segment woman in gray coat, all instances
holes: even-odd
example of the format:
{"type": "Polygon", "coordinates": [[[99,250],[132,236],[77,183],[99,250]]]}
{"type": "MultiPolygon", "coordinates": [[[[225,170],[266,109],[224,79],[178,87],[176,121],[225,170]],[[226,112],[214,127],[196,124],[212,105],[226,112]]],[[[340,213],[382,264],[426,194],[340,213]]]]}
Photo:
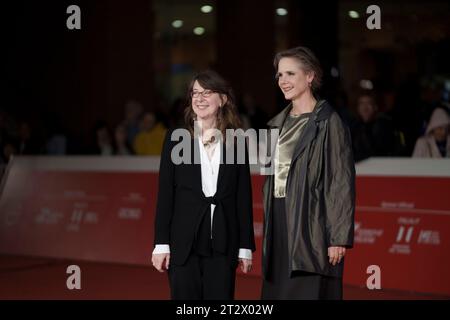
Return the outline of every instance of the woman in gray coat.
{"type": "Polygon", "coordinates": [[[262,299],[342,299],[342,281],[345,250],[353,246],[354,229],[355,172],[349,131],[332,107],[326,101],[316,99],[314,93],[319,88],[322,73],[318,60],[310,50],[304,47],[298,47],[276,54],[274,62],[278,84],[284,95],[291,103],[267,124],[273,129],[279,129],[279,136],[276,145],[271,147],[274,158],[274,172],[266,178],[263,191],[264,195],[263,282],[262,299]]]}

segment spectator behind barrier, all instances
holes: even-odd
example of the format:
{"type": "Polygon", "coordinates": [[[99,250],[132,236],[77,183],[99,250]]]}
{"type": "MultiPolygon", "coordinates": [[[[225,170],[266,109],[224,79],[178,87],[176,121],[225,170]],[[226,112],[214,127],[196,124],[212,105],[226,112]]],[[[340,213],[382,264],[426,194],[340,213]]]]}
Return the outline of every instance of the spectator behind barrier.
{"type": "Polygon", "coordinates": [[[395,138],[394,127],[391,118],[385,114],[378,111],[378,107],[372,94],[370,93],[362,93],[358,99],[357,112],[357,120],[352,128],[352,134],[353,148],[355,161],[359,161],[374,156],[393,156],[395,147],[395,138]]]}
{"type": "Polygon", "coordinates": [[[433,112],[427,127],[425,135],[417,139],[412,157],[433,158],[450,158],[450,142],[449,127],[450,121],[448,113],[443,108],[436,108],[433,112]]]}
{"type": "Polygon", "coordinates": [[[126,103],[124,112],[125,114],[125,118],[122,123],[125,128],[127,135],[127,140],[128,144],[132,145],[134,140],[136,136],[140,131],[139,124],[139,118],[141,117],[143,110],[142,104],[134,100],[130,100],[126,103]]]}
{"type": "Polygon", "coordinates": [[[89,153],[94,155],[98,155],[107,156],[113,155],[113,148],[111,134],[108,126],[106,122],[101,120],[95,124],[94,130],[93,141],[90,141],[95,144],[90,147],[89,153]]]}
{"type": "Polygon", "coordinates": [[[132,155],[133,151],[131,146],[128,142],[127,137],[127,131],[125,126],[123,125],[118,125],[115,130],[114,135],[114,154],[117,155],[132,155]]]}
{"type": "Polygon", "coordinates": [[[161,155],[162,147],[166,133],[166,129],[161,123],[157,122],[155,114],[151,112],[146,112],[143,116],[141,122],[141,129],[140,133],[136,135],[133,146],[135,151],[137,155],[161,155]]]}

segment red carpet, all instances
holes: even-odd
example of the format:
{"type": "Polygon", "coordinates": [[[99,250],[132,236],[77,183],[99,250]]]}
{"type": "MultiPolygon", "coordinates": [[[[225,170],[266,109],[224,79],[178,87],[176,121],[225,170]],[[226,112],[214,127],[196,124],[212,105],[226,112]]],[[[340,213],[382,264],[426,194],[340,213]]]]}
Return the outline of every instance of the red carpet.
{"type": "MultiPolygon", "coordinates": [[[[56,260],[41,258],[6,256],[0,256],[0,299],[147,299],[169,299],[169,291],[166,274],[160,274],[151,267],[87,262],[82,261],[56,260]],[[66,272],[67,267],[72,264],[77,264],[81,269],[81,290],[69,290],[66,286],[66,281],[69,276],[66,272]]],[[[360,299],[394,299],[398,300],[421,299],[449,299],[450,297],[386,290],[375,290],[371,291],[365,288],[345,286],[344,291],[344,298],[349,300],[360,299]]],[[[238,276],[236,286],[236,299],[253,300],[259,299],[261,280],[258,276],[238,276]]]]}

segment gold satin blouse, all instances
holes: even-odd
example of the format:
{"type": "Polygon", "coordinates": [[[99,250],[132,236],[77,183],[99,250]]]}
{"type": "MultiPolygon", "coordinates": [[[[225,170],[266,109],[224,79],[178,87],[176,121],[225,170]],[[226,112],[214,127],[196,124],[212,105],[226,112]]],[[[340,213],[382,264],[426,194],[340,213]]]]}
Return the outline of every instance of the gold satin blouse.
{"type": "Polygon", "coordinates": [[[286,194],[286,183],[293,153],[299,137],[309,119],[311,113],[306,113],[296,116],[288,114],[283,124],[278,140],[276,148],[275,161],[274,188],[274,198],[284,198],[286,194]]]}

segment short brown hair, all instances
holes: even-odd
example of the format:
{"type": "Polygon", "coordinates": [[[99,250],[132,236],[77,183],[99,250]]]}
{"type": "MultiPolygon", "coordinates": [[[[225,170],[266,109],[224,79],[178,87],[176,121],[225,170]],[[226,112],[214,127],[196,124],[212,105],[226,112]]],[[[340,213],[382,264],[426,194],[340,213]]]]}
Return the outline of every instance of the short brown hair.
{"type": "Polygon", "coordinates": [[[192,79],[187,94],[188,105],[187,105],[184,113],[185,125],[192,135],[193,137],[194,129],[194,120],[196,116],[192,108],[192,100],[191,93],[196,80],[203,88],[225,96],[227,97],[227,102],[219,109],[219,113],[217,121],[217,129],[221,131],[225,140],[226,133],[225,129],[235,129],[240,128],[241,124],[236,105],[233,91],[229,83],[216,72],[212,70],[207,70],[196,74],[192,79]]]}
{"type": "Polygon", "coordinates": [[[311,88],[314,93],[319,89],[321,85],[323,72],[319,61],[313,52],[307,47],[300,46],[279,52],[275,55],[274,60],[274,66],[275,70],[278,70],[278,64],[282,58],[294,58],[300,62],[305,72],[314,72],[314,78],[311,84],[311,88]]]}

